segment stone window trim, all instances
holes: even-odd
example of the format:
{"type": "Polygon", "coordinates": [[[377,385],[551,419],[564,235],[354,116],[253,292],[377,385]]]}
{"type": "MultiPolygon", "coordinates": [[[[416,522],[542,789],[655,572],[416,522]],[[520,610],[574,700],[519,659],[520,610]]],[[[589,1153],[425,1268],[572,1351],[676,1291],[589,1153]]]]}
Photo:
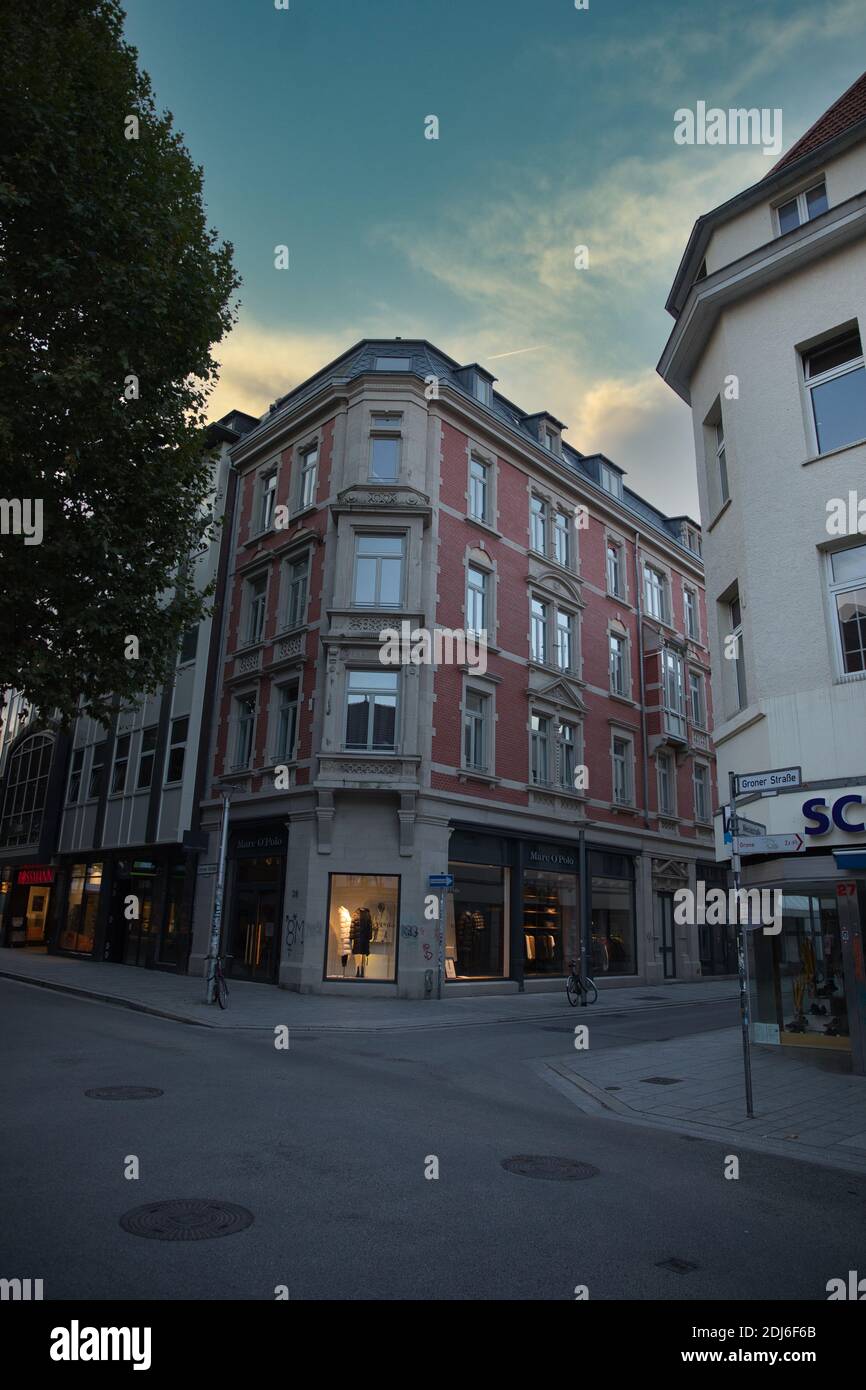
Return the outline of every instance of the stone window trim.
{"type": "Polygon", "coordinates": [[[496,454],[489,449],[477,443],[470,436],[466,444],[466,488],[464,496],[465,506],[465,519],[474,524],[483,527],[498,537],[502,534],[498,527],[499,514],[498,501],[499,468],[496,454]],[[473,459],[486,468],[486,482],[487,502],[486,515],[480,518],[471,511],[472,483],[471,470],[473,459]]]}
{"type": "Polygon", "coordinates": [[[641,601],[642,619],[655,623],[672,633],[676,632],[673,611],[673,580],[674,570],[669,562],[653,553],[642,551],[640,558],[640,567],[642,588],[641,601]],[[646,579],[648,570],[657,571],[663,578],[667,612],[665,617],[659,618],[648,611],[646,600],[646,579]]]}
{"type": "Polygon", "coordinates": [[[527,550],[530,556],[542,556],[549,563],[556,566],[559,572],[575,576],[580,575],[580,532],[575,522],[575,510],[578,504],[533,478],[527,478],[528,520],[528,539],[527,550]],[[570,550],[570,563],[565,567],[556,559],[555,544],[555,519],[557,512],[562,512],[569,518],[571,525],[569,534],[570,550]],[[545,510],[545,550],[539,550],[533,545],[532,522],[532,503],[533,497],[543,503],[545,510]]]}
{"type": "Polygon", "coordinates": [[[610,805],[610,810],[635,812],[639,809],[637,805],[635,779],[636,755],[636,730],[630,725],[609,720],[610,732],[609,754],[611,765],[613,794],[610,805]],[[615,744],[618,740],[627,744],[626,779],[627,800],[617,800],[615,793],[615,775],[614,764],[615,744]]]}
{"type": "Polygon", "coordinates": [[[252,503],[248,533],[244,544],[248,545],[274,533],[273,514],[279,502],[281,460],[280,453],[270,456],[251,473],[252,503]],[[271,520],[271,525],[261,528],[261,510],[266,482],[271,476],[275,476],[276,480],[271,520]]]}
{"type": "Polygon", "coordinates": [[[713,822],[712,795],[712,782],[711,765],[709,761],[701,757],[694,757],[692,771],[692,787],[694,806],[694,823],[699,826],[711,826],[713,822]],[[706,773],[706,815],[699,818],[697,803],[697,777],[696,768],[703,768],[706,773]]]}
{"type": "Polygon", "coordinates": [[[355,652],[347,650],[337,680],[338,696],[332,706],[336,716],[336,722],[333,727],[331,746],[326,748],[323,739],[318,751],[320,758],[351,755],[358,758],[393,759],[396,763],[400,758],[414,755],[414,750],[409,747],[404,726],[406,694],[405,685],[406,668],[402,666],[386,666],[378,663],[374,653],[368,650],[355,652]],[[394,732],[394,745],[378,748],[346,747],[346,726],[351,675],[382,671],[397,675],[394,732]]]}
{"type": "Polygon", "coordinates": [[[460,763],[459,770],[466,778],[479,778],[492,784],[498,782],[496,774],[496,729],[499,715],[496,706],[496,691],[500,680],[492,680],[470,671],[464,671],[461,686],[461,693],[459,706],[460,724],[460,763]],[[464,716],[467,705],[467,696],[471,691],[485,698],[486,702],[485,727],[484,732],[486,743],[486,763],[482,769],[465,764],[464,733],[464,716]]]}
{"type": "Polygon", "coordinates": [[[366,479],[367,483],[394,486],[398,485],[403,471],[404,455],[404,413],[402,409],[373,403],[367,407],[367,424],[366,479]],[[378,478],[373,470],[373,457],[374,443],[375,439],[388,439],[397,441],[397,452],[396,469],[394,478],[378,478]]]}
{"type": "Polygon", "coordinates": [[[624,699],[633,704],[632,653],[631,635],[625,625],[618,621],[611,619],[607,625],[608,649],[608,682],[609,692],[612,698],[624,699]],[[611,651],[610,640],[613,636],[622,639],[625,645],[623,661],[624,671],[624,688],[620,691],[615,690],[613,686],[611,663],[611,651]]]}
{"type": "Polygon", "coordinates": [[[278,576],[279,592],[276,636],[283,637],[292,632],[300,631],[309,625],[309,607],[311,595],[312,565],[314,546],[308,541],[281,553],[279,560],[279,572],[278,576]],[[302,562],[306,563],[306,590],[301,617],[298,622],[292,624],[288,623],[291,580],[291,572],[294,566],[302,562]]]}
{"type": "Polygon", "coordinates": [[[679,763],[674,753],[670,749],[658,748],[654,758],[656,770],[657,796],[657,813],[659,817],[668,820],[679,820],[677,774],[679,763]],[[670,767],[671,791],[671,805],[666,808],[662,806],[661,785],[661,763],[666,760],[670,767]]]}
{"type": "Polygon", "coordinates": [[[630,594],[630,583],[627,539],[605,524],[604,534],[605,591],[608,596],[631,607],[630,594]],[[619,574],[622,591],[618,593],[611,589],[609,581],[607,559],[609,546],[615,546],[619,552],[619,574]]]}
{"type": "Polygon", "coordinates": [[[260,682],[246,683],[231,690],[227,725],[227,736],[223,761],[223,774],[228,776],[250,774],[255,771],[256,742],[262,710],[260,697],[261,693],[260,682]],[[256,702],[249,760],[247,764],[241,765],[236,762],[237,751],[240,728],[240,702],[251,697],[256,702]]]}
{"type": "Polygon", "coordinates": [[[469,571],[470,567],[478,569],[487,573],[486,597],[488,610],[487,615],[488,620],[486,646],[488,651],[498,651],[498,627],[499,623],[498,604],[498,569],[496,561],[483,546],[467,545],[464,550],[463,563],[463,597],[461,607],[464,630],[466,630],[467,604],[469,571]]]}
{"type": "Polygon", "coordinates": [[[697,586],[684,579],[682,583],[683,595],[683,631],[687,640],[698,645],[703,645],[703,630],[700,607],[700,592],[697,586]],[[696,626],[696,631],[693,635],[689,633],[686,617],[686,593],[691,593],[694,599],[694,607],[696,626]]]}
{"type": "Polygon", "coordinates": [[[583,679],[582,636],[582,612],[584,605],[570,597],[563,599],[562,595],[532,581],[528,587],[529,631],[527,635],[530,667],[550,672],[580,681],[583,679]],[[558,665],[556,658],[557,648],[557,615],[560,611],[571,619],[572,654],[572,666],[566,669],[558,665]],[[533,654],[532,641],[532,628],[533,624],[532,605],[533,600],[542,604],[546,607],[545,628],[545,660],[541,661],[533,654]]]}
{"type": "Polygon", "coordinates": [[[347,596],[346,610],[354,613],[379,612],[397,615],[406,611],[409,604],[410,555],[412,531],[408,525],[388,523],[388,517],[379,519],[359,520],[348,528],[351,541],[351,567],[348,574],[349,592],[347,596]],[[355,598],[358,567],[358,540],[365,537],[399,538],[402,543],[399,603],[389,604],[379,601],[368,604],[358,603],[355,598]]]}
{"type": "Polygon", "coordinates": [[[268,608],[271,592],[271,567],[269,566],[253,567],[243,575],[240,598],[240,611],[235,652],[247,652],[265,644],[267,640],[268,608]],[[255,640],[248,637],[253,590],[260,580],[265,580],[264,613],[261,633],[255,640]]]}
{"type": "Polygon", "coordinates": [[[277,677],[271,682],[267,713],[268,728],[267,726],[266,748],[271,751],[266,755],[269,760],[267,765],[271,768],[282,765],[293,767],[299,763],[299,747],[301,736],[301,721],[304,709],[303,669],[297,669],[294,673],[288,672],[277,677]],[[277,745],[279,736],[282,692],[293,687],[297,687],[297,720],[294,745],[291,757],[284,758],[277,745]]]}

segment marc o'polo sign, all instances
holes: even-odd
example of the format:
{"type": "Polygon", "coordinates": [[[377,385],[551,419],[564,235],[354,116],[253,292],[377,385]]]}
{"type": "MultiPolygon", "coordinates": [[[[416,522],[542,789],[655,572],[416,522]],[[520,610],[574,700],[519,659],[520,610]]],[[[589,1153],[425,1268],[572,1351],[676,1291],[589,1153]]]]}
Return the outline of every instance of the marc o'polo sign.
{"type": "Polygon", "coordinates": [[[802,785],[802,775],[801,766],[735,775],[735,792],[736,796],[796,789],[802,785]]]}

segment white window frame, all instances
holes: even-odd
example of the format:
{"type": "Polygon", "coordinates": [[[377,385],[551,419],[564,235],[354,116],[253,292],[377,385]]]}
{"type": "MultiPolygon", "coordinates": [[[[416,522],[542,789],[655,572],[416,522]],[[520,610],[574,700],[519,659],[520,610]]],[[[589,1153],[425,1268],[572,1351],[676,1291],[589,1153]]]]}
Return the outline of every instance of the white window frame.
{"type": "Polygon", "coordinates": [[[233,761],[231,767],[232,772],[251,768],[254,760],[256,728],[259,711],[257,694],[254,690],[236,693],[234,699],[233,761]],[[245,759],[241,759],[241,743],[245,730],[249,730],[249,745],[245,759]],[[242,705],[252,701],[252,712],[250,717],[242,716],[242,705]]]}
{"type": "Polygon", "coordinates": [[[550,509],[547,500],[532,492],[530,499],[530,549],[536,553],[547,556],[547,551],[549,531],[549,513],[550,509]],[[541,545],[537,545],[538,531],[541,530],[541,545]]]}
{"type": "Polygon", "coordinates": [[[368,481],[374,483],[395,484],[400,478],[402,466],[402,435],[403,417],[401,412],[383,410],[371,412],[368,461],[368,481]],[[376,440],[396,441],[396,462],[393,476],[380,477],[375,474],[373,464],[376,440]]]}
{"type": "Polygon", "coordinates": [[[276,714],[276,729],[274,761],[279,764],[287,764],[297,759],[300,725],[300,719],[302,699],[300,678],[282,683],[277,687],[278,695],[276,714]],[[293,731],[289,744],[284,736],[284,729],[287,725],[293,731]],[[294,710],[294,715],[289,719],[283,718],[287,710],[294,710]],[[289,692],[294,692],[294,699],[286,699],[289,692]]]}
{"type": "Polygon", "coordinates": [[[550,787],[552,780],[551,776],[552,766],[551,729],[553,720],[550,714],[537,710],[530,710],[530,783],[534,786],[550,787]],[[537,775],[537,768],[541,759],[536,754],[543,754],[544,768],[544,776],[537,775]],[[533,720],[538,721],[538,729],[533,728],[533,720]]]}
{"type": "Polygon", "coordinates": [[[670,622],[670,597],[668,576],[661,568],[645,560],[644,565],[644,602],[646,615],[668,626],[670,622]],[[655,612],[655,602],[651,603],[649,597],[658,594],[660,612],[655,612]],[[659,582],[650,584],[651,577],[659,582]]]}
{"type": "Polygon", "coordinates": [[[693,784],[694,814],[695,822],[699,824],[710,824],[712,819],[711,802],[711,785],[710,770],[707,764],[696,759],[693,766],[693,775],[692,780],[693,784]],[[703,814],[699,814],[699,786],[704,796],[705,804],[703,814]],[[698,774],[700,770],[704,775],[704,779],[699,779],[698,774]]]}
{"type": "Polygon", "coordinates": [[[562,673],[575,672],[575,642],[576,622],[574,614],[557,606],[554,610],[554,627],[555,641],[554,648],[555,664],[562,673]],[[563,653],[563,645],[567,646],[567,652],[563,653]]]}
{"type": "Polygon", "coordinates": [[[686,696],[685,687],[685,666],[682,655],[669,647],[664,647],[661,652],[662,670],[663,703],[666,732],[685,740],[687,735],[686,696]]]}
{"type": "Polygon", "coordinates": [[[634,807],[634,743],[632,738],[613,729],[610,750],[612,769],[612,802],[618,806],[634,807]],[[617,766],[622,768],[623,776],[622,783],[623,797],[617,797],[617,766]],[[625,751],[621,754],[617,752],[617,744],[622,744],[625,751]]]}
{"type": "Polygon", "coordinates": [[[264,534],[272,529],[275,509],[278,480],[278,468],[274,466],[261,475],[259,486],[258,507],[258,517],[259,525],[257,534],[264,534]]]}
{"type": "Polygon", "coordinates": [[[707,731],[706,685],[703,673],[690,668],[687,673],[688,689],[688,706],[689,714],[693,727],[703,732],[707,731]],[[695,697],[697,691],[697,708],[695,697]]]}
{"type": "Polygon", "coordinates": [[[309,599],[309,587],[311,567],[311,553],[309,550],[303,555],[286,559],[284,568],[286,590],[285,613],[285,631],[291,630],[305,625],[309,599]],[[303,575],[293,578],[293,573],[298,567],[303,567],[303,575]],[[300,591],[302,596],[299,602],[295,602],[296,591],[300,591]]]}
{"type": "Polygon", "coordinates": [[[297,511],[301,512],[315,508],[318,482],[319,452],[319,442],[315,441],[302,446],[298,452],[298,474],[297,511]]]}
{"type": "Polygon", "coordinates": [[[400,741],[401,692],[401,684],[398,671],[388,672],[381,668],[382,673],[392,675],[394,683],[393,693],[380,687],[358,685],[354,692],[352,688],[352,677],[372,674],[372,668],[357,667],[347,670],[345,684],[343,718],[343,746],[346,751],[378,753],[397,752],[400,741]],[[360,693],[372,697],[368,709],[367,741],[363,744],[348,744],[348,722],[349,698],[352,693],[360,693]],[[375,722],[376,696],[394,694],[394,741],[392,745],[376,744],[371,741],[375,722]]]}
{"type": "Polygon", "coordinates": [[[863,391],[866,396],[866,355],[858,323],[853,329],[846,329],[800,351],[804,387],[807,394],[811,441],[816,456],[828,455],[861,442],[866,435],[862,435],[842,443],[835,443],[826,449],[822,449],[818,433],[818,424],[815,408],[814,391],[829,382],[857,372],[863,372],[863,391]],[[860,354],[813,377],[808,374],[808,361],[812,354],[823,351],[855,333],[860,338],[860,354]]]}
{"type": "Polygon", "coordinates": [[[844,681],[853,681],[859,679],[866,679],[866,668],[862,671],[846,671],[841,629],[836,601],[837,596],[862,589],[866,591],[866,542],[857,546],[841,547],[828,553],[826,557],[826,580],[829,605],[829,615],[834,634],[833,643],[838,674],[844,681]],[[833,581],[832,559],[846,550],[862,550],[864,555],[863,579],[833,581]]]}
{"type": "Polygon", "coordinates": [[[779,200],[775,201],[773,206],[777,235],[786,235],[790,232],[796,230],[829,209],[829,201],[826,188],[826,178],[822,176],[797,193],[785,196],[779,200]],[[792,203],[796,203],[798,215],[797,227],[792,227],[783,232],[781,224],[780,213],[783,207],[787,207],[792,203]],[[821,213],[811,214],[808,208],[807,195],[816,191],[819,188],[823,188],[825,200],[828,205],[821,213]]]}
{"type": "Polygon", "coordinates": [[[659,815],[671,818],[677,816],[676,777],[676,765],[674,757],[669,752],[659,751],[656,757],[658,809],[659,815]],[[663,796],[663,788],[666,779],[669,794],[666,800],[663,796]],[[666,775],[663,768],[667,769],[666,775]]]}
{"type": "Polygon", "coordinates": [[[399,611],[404,605],[406,577],[407,536],[405,532],[380,532],[359,530],[354,532],[354,545],[351,603],[351,607],[373,610],[399,611]],[[361,540],[375,540],[377,539],[397,539],[401,542],[399,595],[396,602],[386,602],[381,598],[382,584],[382,560],[392,560],[397,557],[391,555],[371,556],[362,556],[358,553],[361,540]],[[376,560],[375,584],[374,598],[368,602],[361,602],[357,596],[359,566],[358,561],[363,558],[376,560]]]}
{"type": "Polygon", "coordinates": [[[466,632],[483,633],[485,639],[490,626],[491,571],[469,559],[466,566],[466,585],[465,604],[466,632]],[[478,627],[475,623],[475,610],[479,601],[484,625],[478,627]],[[482,576],[482,582],[480,586],[472,581],[472,573],[482,576]]]}
{"type": "Polygon", "coordinates": [[[699,598],[697,590],[684,582],[683,589],[683,601],[684,629],[686,637],[693,642],[699,643],[701,636],[699,598]],[[690,611],[694,622],[689,622],[690,611]]]}
{"type": "Polygon", "coordinates": [[[626,600],[625,584],[623,583],[625,566],[624,559],[624,548],[622,543],[608,536],[605,545],[605,568],[607,592],[609,596],[614,597],[622,601],[626,600]],[[611,551],[616,556],[616,576],[621,587],[614,587],[611,574],[611,551]]]}
{"type": "Polygon", "coordinates": [[[491,504],[492,468],[491,462],[474,453],[470,453],[468,491],[468,515],[475,520],[490,526],[491,504]],[[475,504],[479,492],[482,502],[481,511],[477,510],[475,504]],[[475,469],[480,470],[481,478],[476,477],[475,469]]]}
{"type": "Polygon", "coordinates": [[[263,641],[267,622],[268,584],[268,574],[259,574],[246,580],[246,611],[244,627],[244,647],[257,645],[263,641]],[[256,591],[262,586],[260,593],[256,591]]]}
{"type": "Polygon", "coordinates": [[[629,670],[630,666],[628,637],[618,632],[608,631],[609,660],[609,683],[610,693],[625,698],[629,698],[630,690],[629,670]],[[621,688],[618,688],[614,678],[616,669],[615,654],[615,644],[621,644],[620,660],[621,680],[621,688]]]}
{"type": "Polygon", "coordinates": [[[622,475],[608,465],[601,463],[600,468],[600,483],[603,490],[618,500],[622,500],[623,492],[622,475]]]}
{"type": "Polygon", "coordinates": [[[490,734],[492,698],[489,693],[468,684],[464,691],[462,717],[461,744],[461,767],[468,772],[488,773],[490,766],[491,739],[490,734]],[[480,742],[481,760],[469,755],[467,748],[467,740],[470,744],[472,755],[476,753],[480,742]],[[469,709],[471,699],[477,701],[480,707],[476,709],[469,709]]]}
{"type": "Polygon", "coordinates": [[[573,520],[571,516],[560,507],[555,507],[553,517],[553,524],[551,528],[553,543],[553,557],[557,563],[567,569],[572,569],[572,530],[573,520]],[[564,557],[559,551],[564,550],[564,557]]]}
{"type": "Polygon", "coordinates": [[[550,604],[545,600],[530,594],[530,656],[532,661],[542,665],[549,665],[549,634],[548,629],[550,614],[550,604]],[[541,610],[540,614],[535,612],[536,604],[541,610]],[[541,642],[537,639],[541,636],[541,642]]]}

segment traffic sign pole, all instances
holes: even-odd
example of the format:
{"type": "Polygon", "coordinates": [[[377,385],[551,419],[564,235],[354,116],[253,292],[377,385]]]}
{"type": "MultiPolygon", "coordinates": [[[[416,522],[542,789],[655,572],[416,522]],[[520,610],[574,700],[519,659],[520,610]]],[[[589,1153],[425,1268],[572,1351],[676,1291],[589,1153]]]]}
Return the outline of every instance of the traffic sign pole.
{"type": "Polygon", "coordinates": [[[741,920],[739,889],[741,865],[739,847],[738,823],[736,801],[737,791],[736,774],[730,772],[729,777],[731,808],[732,866],[737,907],[737,932],[739,991],[747,1117],[754,1118],[753,1103],[749,1026],[749,985],[748,960],[745,925],[741,920]]]}

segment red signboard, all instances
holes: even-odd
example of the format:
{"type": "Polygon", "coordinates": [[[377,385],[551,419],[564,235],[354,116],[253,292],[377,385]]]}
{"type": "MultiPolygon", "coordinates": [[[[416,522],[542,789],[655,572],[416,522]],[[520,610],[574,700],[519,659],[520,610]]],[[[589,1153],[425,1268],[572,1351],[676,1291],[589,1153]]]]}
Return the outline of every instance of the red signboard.
{"type": "Polygon", "coordinates": [[[22,885],[49,885],[54,883],[55,871],[52,867],[37,865],[26,865],[19,868],[17,874],[17,884],[22,885]]]}

